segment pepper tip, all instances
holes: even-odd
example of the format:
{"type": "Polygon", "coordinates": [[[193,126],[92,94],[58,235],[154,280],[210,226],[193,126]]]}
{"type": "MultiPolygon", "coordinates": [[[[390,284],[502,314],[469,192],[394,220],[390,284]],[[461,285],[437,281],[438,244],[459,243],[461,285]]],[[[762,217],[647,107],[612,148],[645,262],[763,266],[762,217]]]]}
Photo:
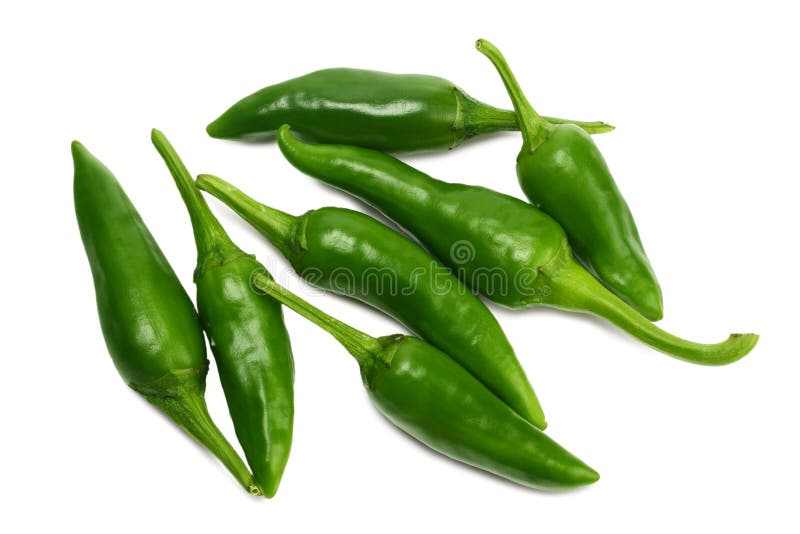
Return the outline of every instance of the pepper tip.
{"type": "Polygon", "coordinates": [[[73,140],[71,143],[71,150],[73,158],[82,153],[87,152],[87,150],[83,144],[77,140],[73,140]]]}
{"type": "Polygon", "coordinates": [[[596,483],[600,479],[600,475],[597,471],[592,468],[587,466],[588,472],[587,471],[586,483],[587,485],[596,483]]]}
{"type": "Polygon", "coordinates": [[[277,494],[278,486],[277,482],[269,484],[259,483],[259,488],[261,492],[260,496],[263,496],[264,498],[271,499],[277,494]]]}

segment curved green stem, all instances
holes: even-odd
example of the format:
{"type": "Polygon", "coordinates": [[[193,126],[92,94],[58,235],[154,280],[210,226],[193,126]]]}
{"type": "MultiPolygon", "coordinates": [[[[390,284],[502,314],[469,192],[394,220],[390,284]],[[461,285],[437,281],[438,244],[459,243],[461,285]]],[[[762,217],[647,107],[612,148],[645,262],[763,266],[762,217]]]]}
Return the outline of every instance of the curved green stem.
{"type": "Polygon", "coordinates": [[[296,312],[329,333],[340,342],[361,365],[367,363],[381,352],[382,347],[379,340],[360,331],[338,320],[322,311],[280,285],[272,279],[262,273],[253,273],[252,283],[255,288],[296,312]]]}
{"type": "Polygon", "coordinates": [[[615,126],[601,121],[588,121],[590,122],[564,119],[546,116],[541,117],[550,124],[572,124],[581,128],[589,134],[601,134],[610,132],[615,130],[615,126]]]}
{"type": "Polygon", "coordinates": [[[153,383],[142,386],[131,385],[132,388],[144,396],[152,404],[162,411],[180,427],[217,457],[242,486],[253,495],[262,495],[263,493],[241,458],[233,448],[212,420],[203,397],[204,386],[202,373],[195,369],[183,369],[172,372],[153,383]]]}
{"type": "Polygon", "coordinates": [[[235,247],[227,234],[211,211],[206,202],[195,185],[193,178],[164,134],[156,129],[152,129],[151,138],[153,144],[165,162],[179,190],[190,216],[199,258],[201,258],[213,251],[225,248],[235,247]]]}
{"type": "MultiPolygon", "coordinates": [[[[515,112],[511,110],[499,109],[463,96],[464,102],[464,120],[467,138],[475,137],[482,134],[500,131],[516,131],[520,129],[515,112]]],[[[579,127],[590,134],[600,134],[613,131],[616,127],[601,121],[581,121],[545,116],[540,117],[551,124],[571,124],[579,127]]]]}
{"type": "Polygon", "coordinates": [[[521,89],[514,75],[502,54],[494,45],[483,39],[478,39],[476,43],[476,49],[489,58],[499,73],[513,104],[525,145],[532,151],[547,139],[551,127],[549,123],[536,112],[521,89]]]}
{"type": "Polygon", "coordinates": [[[207,174],[202,174],[197,177],[196,188],[209,193],[224,203],[246,221],[253,226],[287,257],[291,257],[297,247],[296,238],[296,230],[299,218],[257,202],[237,188],[219,177],[207,174]]]}
{"type": "Polygon", "coordinates": [[[546,267],[542,274],[544,280],[542,284],[547,287],[546,294],[541,303],[563,309],[590,313],[606,319],[638,339],[656,349],[680,359],[704,365],[723,365],[735,362],[750,352],[759,340],[756,334],[731,334],[727,341],[711,344],[703,344],[689,341],[670,334],[649,321],[612,293],[573,259],[567,246],[564,253],[569,255],[546,267]]]}

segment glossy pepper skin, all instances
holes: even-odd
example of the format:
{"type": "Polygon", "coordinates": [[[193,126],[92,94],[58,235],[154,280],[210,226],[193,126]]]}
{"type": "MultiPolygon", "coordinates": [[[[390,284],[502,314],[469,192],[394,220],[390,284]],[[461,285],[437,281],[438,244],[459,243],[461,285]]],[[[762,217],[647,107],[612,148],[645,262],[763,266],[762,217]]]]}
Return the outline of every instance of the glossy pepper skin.
{"type": "Polygon", "coordinates": [[[216,455],[240,483],[253,494],[260,495],[260,490],[242,461],[210,418],[204,401],[205,379],[208,367],[202,330],[192,303],[163,254],[133,205],[111,172],[81,144],[76,141],[72,145],[74,168],[74,201],[78,224],[93,276],[99,317],[108,350],[119,373],[127,384],[168,416],[196,440],[216,455]]]}
{"type": "Polygon", "coordinates": [[[580,129],[570,125],[553,125],[537,114],[522,91],[500,51],[486,40],[477,40],[476,48],[491,60],[498,71],[514,104],[523,138],[523,146],[517,158],[517,175],[522,190],[532,203],[560,223],[566,232],[576,257],[614,293],[650,320],[660,320],[663,314],[662,292],[643,246],[631,212],[616,184],[601,153],[590,136],[580,129]]]}
{"type": "Polygon", "coordinates": [[[435,257],[450,268],[469,286],[497,303],[513,308],[543,305],[597,315],[606,319],[652,347],[683,360],[710,365],[722,365],[738,360],[749,352],[757,342],[758,336],[751,334],[734,334],[726,341],[714,344],[699,344],[676,337],[657,327],[612,293],[575,261],[563,229],[549,216],[526,202],[486,188],[441,182],[391,156],[364,148],[340,145],[314,145],[303,143],[291,135],[287,125],[279,130],[278,144],[285,157],[299,170],[351,194],[376,208],[409,232],[435,257]]]}
{"type": "Polygon", "coordinates": [[[452,357],[526,420],[543,429],[546,425],[542,409],[525,373],[501,327],[486,305],[443,266],[416,244],[368,215],[346,209],[327,207],[311,211],[296,217],[256,202],[228,183],[214,176],[200,175],[197,181],[198,188],[209,192],[224,202],[252,225],[287,257],[295,271],[315,286],[357,299],[390,315],[421,337],[452,357]]]}
{"type": "Polygon", "coordinates": [[[195,278],[200,321],[209,338],[235,431],[257,483],[268,498],[276,493],[290,453],[293,428],[294,399],[293,394],[294,366],[290,342],[279,303],[262,297],[251,288],[250,279],[254,272],[266,273],[265,268],[251,255],[245,254],[234,244],[210,210],[188,171],[165,136],[157,130],[152,131],[152,140],[168,167],[190,214],[198,255],[195,278]]]}
{"type": "Polygon", "coordinates": [[[493,473],[523,485],[543,489],[565,489],[593,483],[600,477],[597,473],[511,409],[450,357],[418,338],[401,335],[373,338],[327,315],[266,277],[256,275],[253,280],[254,286],[329,332],[348,350],[358,362],[364,385],[372,402],[383,415],[402,430],[431,448],[451,458],[493,473]]]}
{"type": "MultiPolygon", "coordinates": [[[[495,108],[473,99],[452,83],[439,77],[410,74],[396,74],[360,69],[335,68],[317,71],[260,90],[236,103],[207,127],[208,134],[214,138],[260,141],[273,139],[281,124],[290,123],[305,139],[326,143],[345,143],[391,152],[424,151],[449,149],[474,136],[498,131],[519,129],[514,112],[495,108]]],[[[593,133],[609,132],[614,128],[601,122],[575,123],[593,133]]],[[[561,119],[547,118],[554,123],[566,122],[561,119]]]]}

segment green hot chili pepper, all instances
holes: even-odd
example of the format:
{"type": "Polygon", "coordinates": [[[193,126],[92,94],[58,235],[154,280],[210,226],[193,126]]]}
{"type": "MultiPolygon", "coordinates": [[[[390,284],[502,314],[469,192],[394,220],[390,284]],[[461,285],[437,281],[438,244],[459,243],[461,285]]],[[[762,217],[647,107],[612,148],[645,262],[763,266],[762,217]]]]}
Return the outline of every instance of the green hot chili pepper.
{"type": "Polygon", "coordinates": [[[545,489],[564,489],[593,483],[600,477],[597,473],[515,412],[455,361],[437,349],[418,338],[401,335],[373,338],[327,315],[282,287],[266,276],[256,274],[253,278],[254,286],[329,332],[352,354],[359,364],[364,385],[372,402],[382,414],[394,424],[429,447],[454,459],[496,474],[523,485],[545,489]]]}
{"type": "Polygon", "coordinates": [[[658,320],[663,316],[661,290],[642,244],[631,212],[616,184],[602,155],[590,136],[579,128],[569,125],[553,125],[537,114],[522,91],[500,51],[486,40],[477,40],[476,48],[490,59],[500,74],[514,105],[523,138],[523,146],[517,158],[517,176],[523,192],[533,204],[556,219],[565,230],[576,257],[612,291],[650,320],[658,320]]]}
{"type": "Polygon", "coordinates": [[[509,342],[496,319],[481,300],[466,288],[459,280],[415,243],[369,216],[351,210],[328,207],[310,211],[297,217],[258,203],[225,181],[211,175],[201,175],[197,181],[198,187],[218,197],[257,229],[285,255],[297,272],[312,284],[362,301],[392,316],[415,333],[452,357],[525,419],[540,428],[546,427],[544,414],[531,386],[509,342]]]}
{"type": "Polygon", "coordinates": [[[652,347],[684,360],[711,365],[728,364],[748,354],[759,338],[752,334],[734,334],[726,341],[715,344],[699,344],[676,337],[658,328],[612,293],[574,259],[564,231],[551,217],[525,202],[489,189],[439,181],[388,155],[364,148],[339,145],[314,145],[303,143],[291,135],[288,125],[283,125],[278,134],[278,143],[285,157],[298,169],[357,197],[378,209],[417,238],[432,254],[449,267],[472,288],[499,303],[512,308],[521,308],[539,304],[597,315],[606,319],[652,347]]]}
{"type": "MultiPolygon", "coordinates": [[[[279,126],[288,122],[307,139],[319,142],[352,144],[392,152],[449,149],[474,136],[504,130],[515,130],[519,128],[514,112],[495,108],[473,99],[449,81],[438,77],[423,75],[400,75],[367,70],[337,68],[318,71],[265,88],[239,101],[207,127],[208,134],[216,138],[248,140],[266,140],[274,138],[279,126]]],[[[613,127],[601,122],[587,123],[548,118],[553,123],[574,123],[592,133],[611,131],[613,127]]]]}
{"type": "Polygon", "coordinates": [[[294,367],[289,338],[284,323],[280,304],[255,293],[249,284],[253,271],[267,272],[252,255],[245,254],[234,244],[208,207],[188,171],[165,136],[157,130],[152,130],[152,141],[168,166],[190,215],[198,254],[198,261],[194,279],[197,286],[197,298],[200,321],[208,335],[235,430],[257,483],[268,497],[273,497],[276,492],[290,453],[293,424],[293,393],[294,367]]]}
{"type": "Polygon", "coordinates": [[[166,414],[179,426],[218,457],[239,482],[256,496],[261,492],[243,462],[212,421],[204,401],[205,379],[208,367],[202,330],[192,303],[140,216],[111,172],[76,140],[71,146],[74,165],[74,200],[78,224],[93,276],[100,322],[109,352],[118,371],[129,386],[166,414]]]}

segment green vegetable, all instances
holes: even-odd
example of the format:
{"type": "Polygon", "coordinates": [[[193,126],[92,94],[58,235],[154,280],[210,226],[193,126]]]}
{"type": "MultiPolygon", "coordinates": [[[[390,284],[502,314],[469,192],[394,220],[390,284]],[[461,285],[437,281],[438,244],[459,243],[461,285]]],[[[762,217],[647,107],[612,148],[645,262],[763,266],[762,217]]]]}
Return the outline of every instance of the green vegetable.
{"type": "Polygon", "coordinates": [[[496,474],[523,485],[547,489],[564,489],[593,483],[600,477],[596,472],[517,414],[451,358],[418,338],[401,335],[373,338],[329,316],[280,286],[268,277],[256,274],[253,279],[254,286],[329,332],[350,352],[359,365],[364,385],[373,404],[391,422],[424,444],[454,459],[496,474]]]}
{"type": "Polygon", "coordinates": [[[257,496],[262,492],[242,461],[212,421],[203,398],[208,367],[202,330],[192,303],[140,216],[111,172],[76,140],[72,145],[74,168],[74,201],[78,224],[93,276],[100,322],[109,352],[119,373],[129,386],[143,396],[220,459],[241,485],[257,496]]]}
{"type": "MultiPolygon", "coordinates": [[[[262,140],[273,139],[280,124],[289,123],[307,139],[319,142],[353,144],[390,152],[449,149],[474,136],[505,130],[518,130],[515,113],[489,106],[472,98],[450,82],[441,78],[423,75],[401,75],[365,70],[337,68],[318,71],[265,88],[237,102],[206,128],[210,136],[223,139],[262,140]]],[[[588,123],[547,118],[552,123],[574,123],[592,133],[611,131],[613,127],[601,122],[588,123]]]]}
{"type": "Polygon", "coordinates": [[[378,209],[417,238],[431,253],[456,273],[471,287],[496,302],[512,308],[521,308],[540,304],[570,310],[590,313],[606,319],[652,347],[684,360],[711,365],[730,363],[748,354],[759,338],[752,334],[734,334],[726,341],[715,344],[700,344],[681,339],[658,328],[608,290],[575,261],[563,229],[549,216],[524,201],[484,188],[439,181],[388,155],[372,150],[351,146],[306,144],[293,137],[285,124],[278,133],[278,143],[285,157],[298,169],[357,197],[378,209]]]}
{"type": "Polygon", "coordinates": [[[281,307],[277,302],[260,296],[249,286],[252,272],[266,273],[265,268],[251,255],[245,254],[235,245],[209,209],[188,171],[165,136],[157,130],[152,130],[152,140],[168,167],[190,214],[198,255],[198,261],[194,279],[197,286],[197,298],[200,320],[209,338],[236,433],[257,483],[269,498],[276,493],[289,456],[292,439],[294,405],[293,400],[294,367],[289,337],[284,324],[281,307]]]}
{"type": "Polygon", "coordinates": [[[228,183],[214,176],[200,175],[197,186],[219,198],[251,224],[286,256],[295,270],[309,282],[319,287],[360,300],[392,316],[418,335],[452,357],[524,418],[542,429],[546,426],[544,415],[531,386],[502,329],[487,307],[444,267],[413,242],[367,215],[347,209],[327,207],[311,211],[296,217],[256,202],[228,183]]]}
{"type": "Polygon", "coordinates": [[[581,129],[571,125],[554,125],[538,115],[526,98],[500,51],[487,41],[478,39],[476,48],[490,59],[500,74],[514,105],[523,138],[523,146],[517,158],[517,175],[524,193],[533,204],[554,218],[565,230],[576,257],[613,292],[650,320],[659,320],[663,314],[661,290],[646,254],[630,210],[615,182],[602,155],[592,139],[581,129]]]}

